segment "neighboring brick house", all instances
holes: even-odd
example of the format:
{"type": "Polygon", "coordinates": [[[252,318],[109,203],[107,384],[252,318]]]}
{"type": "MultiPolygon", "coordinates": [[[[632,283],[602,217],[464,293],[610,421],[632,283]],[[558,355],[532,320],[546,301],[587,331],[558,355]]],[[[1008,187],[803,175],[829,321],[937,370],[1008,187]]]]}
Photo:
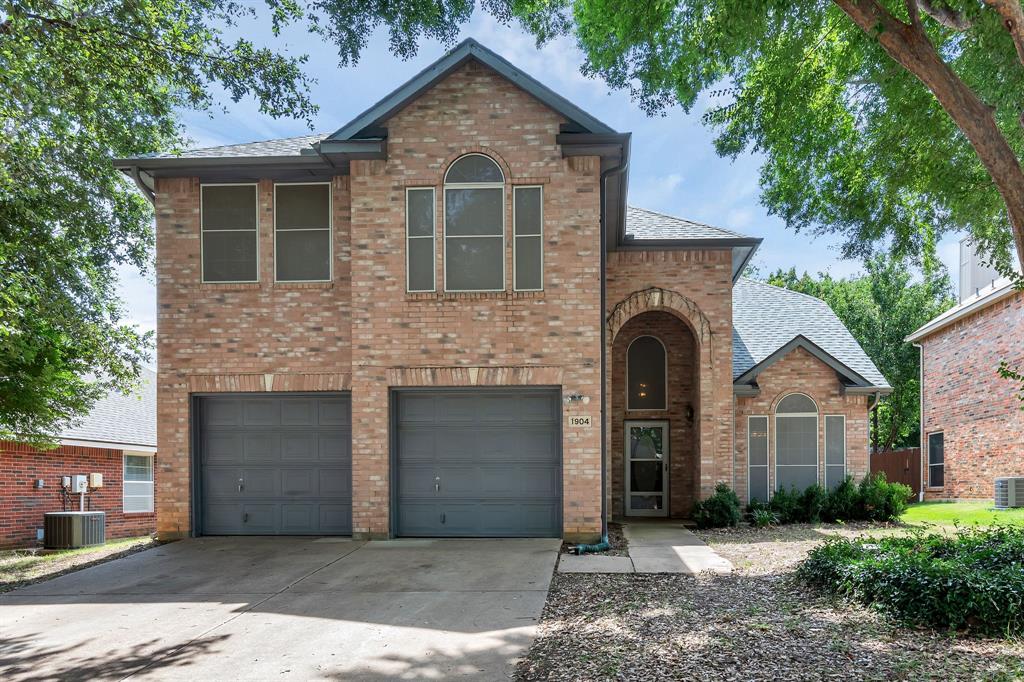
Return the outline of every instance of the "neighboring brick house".
{"type": "Polygon", "coordinates": [[[154,464],[156,449],[156,373],[144,368],[140,387],[131,395],[112,393],[99,400],[90,412],[76,425],[65,428],[58,436],[59,446],[52,450],[39,450],[21,443],[0,440],[0,548],[31,546],[41,539],[45,512],[79,509],[79,495],[65,495],[61,485],[63,477],[79,474],[101,473],[104,487],[90,490],[86,497],[87,509],[106,512],[106,533],[108,538],[149,535],[156,531],[154,464]]]}
{"type": "MultiPolygon", "coordinates": [[[[1011,367],[1024,367],[1024,292],[1014,288],[1009,279],[1000,279],[965,298],[956,306],[915,331],[907,340],[920,347],[922,374],[921,406],[922,438],[922,474],[925,499],[993,499],[995,477],[1024,476],[1024,412],[1017,397],[1018,386],[997,374],[1000,361],[1007,361],[1011,367]]],[[[965,293],[976,291],[968,285],[965,293]]]]}
{"type": "Polygon", "coordinates": [[[767,496],[771,487],[866,473],[868,400],[891,389],[850,335],[822,302],[738,277],[762,240],[625,205],[630,136],[611,129],[470,39],[334,133],[116,161],[156,203],[160,457],[159,534],[167,539],[195,534],[352,534],[359,537],[420,536],[553,536],[593,540],[611,515],[684,516],[722,480],[748,496],[747,423],[754,419],[755,494],[767,496]]]}

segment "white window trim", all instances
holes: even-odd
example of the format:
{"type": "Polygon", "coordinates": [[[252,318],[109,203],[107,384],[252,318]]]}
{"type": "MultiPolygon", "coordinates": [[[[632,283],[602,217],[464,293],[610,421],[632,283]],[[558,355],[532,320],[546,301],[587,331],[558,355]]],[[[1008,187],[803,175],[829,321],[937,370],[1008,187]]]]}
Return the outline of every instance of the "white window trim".
{"type": "Polygon", "coordinates": [[[406,187],[405,217],[406,241],[406,293],[436,293],[436,188],[432,186],[406,187]],[[409,242],[414,239],[431,239],[431,254],[431,289],[410,289],[410,255],[409,242]],[[409,228],[409,193],[415,191],[429,191],[431,195],[431,235],[410,235],[409,228]]]}
{"type": "Polygon", "coordinates": [[[260,264],[261,260],[260,245],[259,187],[257,183],[200,183],[200,251],[201,283],[223,284],[260,283],[260,264]],[[255,228],[256,244],[256,277],[252,280],[207,280],[205,276],[205,257],[203,245],[203,235],[207,232],[248,232],[248,230],[233,230],[205,229],[204,222],[203,196],[205,187],[218,187],[221,186],[249,186],[254,187],[256,207],[256,224],[255,228]]]}
{"type": "Polygon", "coordinates": [[[926,489],[939,490],[944,489],[945,469],[945,447],[944,430],[937,431],[929,432],[925,434],[926,451],[925,456],[925,464],[927,469],[926,476],[926,489]],[[933,465],[930,458],[931,452],[931,435],[942,435],[943,445],[943,463],[933,465]],[[943,485],[932,485],[931,472],[933,466],[938,467],[942,466],[943,472],[943,485]]]}
{"type": "Polygon", "coordinates": [[[770,501],[773,491],[771,483],[771,453],[770,448],[771,440],[770,415],[764,414],[748,415],[747,420],[747,456],[748,466],[747,489],[747,497],[748,503],[753,499],[751,493],[751,480],[750,471],[756,467],[763,467],[766,471],[767,494],[768,498],[765,502],[770,501]],[[757,465],[751,464],[751,420],[756,418],[765,420],[765,431],[766,461],[764,465],[757,465]]]}
{"type": "MultiPolygon", "coordinates": [[[[775,423],[775,475],[776,487],[778,483],[779,467],[809,467],[809,464],[779,464],[778,452],[779,454],[778,439],[779,432],[778,419],[809,417],[815,417],[815,455],[816,483],[821,486],[822,470],[821,462],[822,456],[821,449],[822,445],[819,437],[821,425],[820,411],[797,413],[778,413],[777,409],[784,399],[794,395],[801,395],[807,398],[818,408],[816,401],[810,396],[804,393],[795,392],[784,395],[778,402],[774,411],[775,423]]],[[[778,492],[774,488],[772,492],[778,492]]]]}
{"type": "MultiPolygon", "coordinates": [[[[479,153],[471,153],[463,155],[452,161],[445,173],[445,181],[443,185],[443,195],[442,216],[444,251],[443,263],[444,273],[444,288],[446,292],[459,293],[493,293],[506,291],[507,275],[506,253],[507,249],[506,198],[506,190],[507,180],[499,164],[488,155],[479,153]],[[451,289],[448,284],[447,276],[448,266],[448,251],[447,216],[447,189],[502,189],[501,217],[502,221],[501,232],[502,245],[501,249],[502,275],[501,287],[492,289],[451,289]],[[482,156],[496,165],[502,176],[502,183],[447,183],[447,176],[453,166],[460,160],[469,156],[482,156]]],[[[494,239],[500,235],[453,235],[452,238],[477,238],[494,239]]]]}
{"type": "MultiPolygon", "coordinates": [[[[123,451],[122,456],[122,514],[150,514],[155,512],[155,461],[153,453],[134,451],[123,451]],[[125,484],[131,482],[126,480],[127,456],[142,457],[147,457],[150,461],[150,469],[152,478],[149,482],[149,494],[144,496],[142,495],[127,495],[126,492],[125,484]],[[144,498],[149,500],[148,510],[137,510],[127,511],[125,501],[129,498],[144,498]]],[[[135,481],[131,483],[144,483],[141,481],[135,481]]]]}
{"type": "Polygon", "coordinates": [[[543,291],[545,278],[544,219],[544,190],[543,185],[513,185],[512,219],[513,238],[513,291],[543,291]],[[520,238],[537,238],[540,242],[540,278],[541,286],[537,288],[519,288],[517,280],[517,257],[517,245],[520,238]],[[540,232],[536,235],[516,235],[516,192],[521,189],[538,189],[540,193],[540,232]]]}
{"type": "Polygon", "coordinates": [[[274,239],[274,249],[273,270],[275,283],[291,284],[296,283],[307,283],[332,282],[334,277],[333,258],[333,187],[331,181],[322,181],[320,182],[287,182],[274,184],[273,205],[274,239]],[[278,278],[277,267],[278,240],[277,211],[277,190],[279,186],[313,186],[323,185],[328,187],[328,228],[298,228],[282,230],[286,232],[311,231],[328,231],[328,259],[329,271],[327,279],[297,280],[282,280],[278,278]]]}
{"type": "Polygon", "coordinates": [[[845,414],[825,414],[823,421],[825,451],[822,463],[824,486],[827,491],[829,482],[828,475],[828,469],[829,467],[827,451],[829,430],[828,427],[829,418],[842,418],[843,447],[843,472],[841,482],[845,479],[848,471],[847,426],[845,414]]]}
{"type": "Polygon", "coordinates": [[[667,407],[669,400],[669,384],[668,380],[669,372],[669,365],[667,348],[662,340],[657,336],[650,334],[641,334],[630,341],[626,350],[626,375],[625,379],[626,407],[626,412],[663,411],[667,411],[667,407]],[[632,345],[638,340],[647,337],[655,339],[662,347],[664,355],[664,371],[665,375],[664,382],[665,387],[664,394],[664,406],[659,408],[636,408],[630,407],[629,358],[629,352],[632,345]]]}

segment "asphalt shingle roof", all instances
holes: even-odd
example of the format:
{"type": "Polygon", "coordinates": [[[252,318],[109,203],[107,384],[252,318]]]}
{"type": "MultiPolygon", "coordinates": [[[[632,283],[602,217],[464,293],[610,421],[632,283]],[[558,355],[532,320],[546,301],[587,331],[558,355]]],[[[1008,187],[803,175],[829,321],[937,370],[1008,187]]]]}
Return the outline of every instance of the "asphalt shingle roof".
{"type": "Polygon", "coordinates": [[[327,134],[315,134],[287,138],[283,138],[237,144],[185,150],[179,153],[165,153],[149,155],[142,158],[234,158],[257,157],[276,157],[297,156],[312,153],[311,145],[324,139],[327,134]]]}
{"type": "Polygon", "coordinates": [[[626,235],[632,235],[633,241],[683,239],[730,239],[745,238],[746,235],[645,209],[629,206],[626,211],[626,235]]]}
{"type": "Polygon", "coordinates": [[[882,388],[889,388],[888,382],[844,325],[825,302],[807,295],[741,277],[733,287],[733,375],[734,379],[764,360],[800,334],[840,362],[859,374],[873,385],[882,388]]]}
{"type": "Polygon", "coordinates": [[[65,428],[59,435],[60,439],[87,441],[156,447],[156,374],[151,370],[143,368],[140,385],[131,396],[113,392],[98,401],[93,408],[79,423],[65,428]]]}

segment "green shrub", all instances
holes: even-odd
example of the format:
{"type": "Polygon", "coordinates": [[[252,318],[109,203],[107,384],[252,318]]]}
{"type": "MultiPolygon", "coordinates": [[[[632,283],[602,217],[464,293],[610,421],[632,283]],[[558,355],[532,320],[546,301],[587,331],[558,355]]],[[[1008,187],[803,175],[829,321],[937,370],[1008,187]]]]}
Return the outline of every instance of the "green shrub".
{"type": "Polygon", "coordinates": [[[780,521],[770,509],[761,507],[750,510],[750,524],[758,528],[763,528],[775,525],[780,521]]]}
{"type": "Polygon", "coordinates": [[[769,507],[778,519],[779,523],[794,523],[802,521],[802,515],[800,509],[800,493],[794,488],[788,489],[781,489],[776,491],[770,500],[769,507]]]}
{"type": "Polygon", "coordinates": [[[820,485],[815,484],[806,488],[800,496],[798,511],[802,522],[819,523],[821,520],[827,493],[820,485]]]}
{"type": "Polygon", "coordinates": [[[865,516],[868,520],[877,521],[896,521],[906,510],[912,491],[909,486],[904,484],[887,482],[884,472],[880,472],[874,475],[869,474],[864,478],[859,487],[859,492],[862,502],[865,516]]]}
{"type": "Polygon", "coordinates": [[[869,538],[847,539],[834,537],[811,551],[798,570],[798,575],[809,584],[826,591],[879,609],[903,623],[942,629],[971,629],[984,634],[1018,636],[1024,633],[1024,527],[961,530],[954,536],[914,534],[908,537],[875,539],[869,538]]]}
{"type": "Polygon", "coordinates": [[[716,486],[714,494],[710,497],[697,503],[694,508],[693,517],[698,528],[736,527],[739,523],[741,518],[741,507],[739,499],[735,492],[724,483],[720,483],[716,486]]]}
{"type": "Polygon", "coordinates": [[[863,502],[857,486],[848,475],[841,483],[826,494],[821,516],[823,520],[828,522],[856,520],[864,518],[863,502]]]}

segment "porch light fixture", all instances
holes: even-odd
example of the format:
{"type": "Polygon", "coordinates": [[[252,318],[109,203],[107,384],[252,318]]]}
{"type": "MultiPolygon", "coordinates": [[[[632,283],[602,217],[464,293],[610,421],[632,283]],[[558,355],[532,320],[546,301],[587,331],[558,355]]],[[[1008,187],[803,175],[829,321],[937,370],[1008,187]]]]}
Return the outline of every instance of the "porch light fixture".
{"type": "Polygon", "coordinates": [[[569,403],[582,402],[585,404],[589,404],[589,397],[583,395],[578,393],[569,393],[564,398],[564,402],[569,403]]]}

